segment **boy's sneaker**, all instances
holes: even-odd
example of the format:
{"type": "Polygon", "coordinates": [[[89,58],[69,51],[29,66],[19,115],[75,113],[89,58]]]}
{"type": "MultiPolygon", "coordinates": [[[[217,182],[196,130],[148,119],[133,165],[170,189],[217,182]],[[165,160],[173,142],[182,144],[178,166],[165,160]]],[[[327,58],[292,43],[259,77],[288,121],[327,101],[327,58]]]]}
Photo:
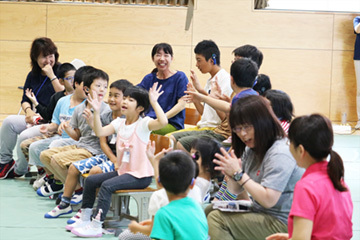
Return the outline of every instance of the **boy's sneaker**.
{"type": "Polygon", "coordinates": [[[36,179],[33,183],[33,185],[32,185],[35,191],[39,188],[43,186],[45,183],[47,179],[46,177],[46,173],[45,173],[41,175],[37,174],[36,179]]]}
{"type": "Polygon", "coordinates": [[[74,223],[78,221],[80,219],[81,213],[81,209],[79,209],[77,213],[71,218],[67,220],[67,224],[69,224],[69,225],[74,223]]]}
{"type": "Polygon", "coordinates": [[[68,230],[71,231],[72,229],[79,228],[83,227],[90,224],[91,220],[90,220],[92,213],[92,209],[90,208],[84,208],[86,209],[81,209],[80,216],[80,218],[76,220],[73,224],[70,224],[65,227],[67,231],[68,230]]]}
{"type": "Polygon", "coordinates": [[[91,238],[98,237],[102,237],[102,223],[104,223],[97,219],[93,219],[90,223],[85,226],[71,229],[71,233],[72,233],[77,236],[82,237],[87,237],[91,238]]]}
{"type": "Polygon", "coordinates": [[[6,179],[10,179],[17,178],[23,176],[23,175],[16,174],[14,170],[15,170],[14,167],[13,169],[9,171],[7,176],[6,179]]]}
{"type": "Polygon", "coordinates": [[[81,193],[76,193],[72,196],[70,204],[75,205],[77,205],[82,202],[83,194],[81,193]]]}
{"type": "Polygon", "coordinates": [[[44,215],[45,218],[56,218],[62,215],[68,214],[72,213],[72,209],[70,205],[69,206],[63,209],[60,209],[59,206],[56,206],[53,210],[49,212],[44,215]]]}
{"type": "Polygon", "coordinates": [[[64,187],[63,184],[59,185],[54,182],[51,184],[45,183],[45,185],[37,189],[37,191],[36,191],[38,195],[44,197],[48,197],[55,194],[63,192],[64,187]]]}
{"type": "Polygon", "coordinates": [[[7,178],[8,174],[14,169],[15,165],[15,161],[13,160],[12,159],[9,163],[5,163],[5,164],[0,163],[0,179],[4,179],[7,178]]]}

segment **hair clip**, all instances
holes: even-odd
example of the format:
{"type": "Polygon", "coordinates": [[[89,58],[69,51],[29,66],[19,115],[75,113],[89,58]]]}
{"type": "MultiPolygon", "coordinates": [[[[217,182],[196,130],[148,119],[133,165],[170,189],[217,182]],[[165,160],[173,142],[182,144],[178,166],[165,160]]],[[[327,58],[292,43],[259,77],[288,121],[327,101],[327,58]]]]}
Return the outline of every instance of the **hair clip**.
{"type": "Polygon", "coordinates": [[[196,152],[192,154],[191,153],[191,157],[194,159],[192,160],[196,160],[195,161],[199,159],[199,154],[200,153],[196,152]]]}
{"type": "Polygon", "coordinates": [[[216,54],[212,54],[212,57],[214,65],[217,65],[216,56],[216,54]]]}
{"type": "Polygon", "coordinates": [[[191,184],[189,185],[193,185],[195,180],[195,178],[192,178],[191,184]]]}

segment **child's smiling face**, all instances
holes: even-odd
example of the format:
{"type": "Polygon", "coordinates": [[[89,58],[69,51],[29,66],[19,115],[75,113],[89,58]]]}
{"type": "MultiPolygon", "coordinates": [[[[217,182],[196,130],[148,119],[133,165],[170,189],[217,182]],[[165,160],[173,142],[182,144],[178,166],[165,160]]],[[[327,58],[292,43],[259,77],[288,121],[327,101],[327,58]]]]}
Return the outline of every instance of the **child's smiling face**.
{"type": "Polygon", "coordinates": [[[123,92],[120,90],[114,87],[112,87],[109,92],[108,103],[112,111],[120,111],[122,106],[123,96],[123,92]]]}
{"type": "Polygon", "coordinates": [[[90,90],[89,92],[92,98],[93,98],[97,97],[99,101],[102,101],[107,92],[108,82],[107,80],[100,78],[96,78],[90,86],[90,90]],[[98,96],[94,96],[95,93],[98,96]]]}

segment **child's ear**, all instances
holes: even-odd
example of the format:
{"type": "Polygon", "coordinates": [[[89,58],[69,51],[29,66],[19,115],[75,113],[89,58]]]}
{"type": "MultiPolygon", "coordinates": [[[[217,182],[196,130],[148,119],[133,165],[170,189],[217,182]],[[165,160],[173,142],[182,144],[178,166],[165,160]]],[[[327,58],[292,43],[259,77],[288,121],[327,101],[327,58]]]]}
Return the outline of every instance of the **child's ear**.
{"type": "Polygon", "coordinates": [[[139,112],[139,113],[144,111],[144,107],[142,106],[138,106],[137,109],[139,112]]]}

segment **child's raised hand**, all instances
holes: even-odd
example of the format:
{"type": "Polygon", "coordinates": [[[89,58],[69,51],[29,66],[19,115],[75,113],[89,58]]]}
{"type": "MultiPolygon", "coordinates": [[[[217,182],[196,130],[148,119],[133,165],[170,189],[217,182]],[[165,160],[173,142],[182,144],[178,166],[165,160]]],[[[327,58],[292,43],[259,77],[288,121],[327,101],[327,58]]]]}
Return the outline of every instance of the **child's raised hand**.
{"type": "Polygon", "coordinates": [[[160,91],[162,87],[161,84],[158,88],[158,82],[155,82],[151,88],[149,90],[149,99],[151,103],[157,102],[158,98],[162,95],[163,91],[160,91]]]}
{"type": "Polygon", "coordinates": [[[93,114],[91,110],[92,109],[85,108],[83,112],[83,116],[86,120],[88,124],[92,129],[94,125],[94,119],[93,114]]]}
{"type": "Polygon", "coordinates": [[[190,78],[192,82],[192,84],[195,88],[196,89],[199,91],[200,88],[201,90],[201,86],[199,81],[194,71],[195,70],[190,70],[191,76],[190,74],[190,78]]]}
{"type": "Polygon", "coordinates": [[[25,91],[25,95],[30,99],[33,104],[37,105],[38,103],[36,98],[34,94],[31,89],[27,88],[25,91]]]}
{"type": "Polygon", "coordinates": [[[95,112],[100,112],[101,106],[101,101],[100,101],[96,92],[96,91],[93,90],[92,92],[93,94],[93,98],[89,93],[87,97],[87,102],[89,103],[91,107],[94,111],[95,112]]]}
{"type": "Polygon", "coordinates": [[[154,157],[155,151],[155,141],[149,141],[147,145],[146,152],[146,154],[149,160],[152,161],[153,158],[154,160],[155,155],[154,157]]]}
{"type": "Polygon", "coordinates": [[[219,86],[218,81],[217,76],[216,76],[214,81],[212,81],[211,86],[210,96],[217,99],[221,99],[222,93],[222,91],[220,85],[219,86]]]}

